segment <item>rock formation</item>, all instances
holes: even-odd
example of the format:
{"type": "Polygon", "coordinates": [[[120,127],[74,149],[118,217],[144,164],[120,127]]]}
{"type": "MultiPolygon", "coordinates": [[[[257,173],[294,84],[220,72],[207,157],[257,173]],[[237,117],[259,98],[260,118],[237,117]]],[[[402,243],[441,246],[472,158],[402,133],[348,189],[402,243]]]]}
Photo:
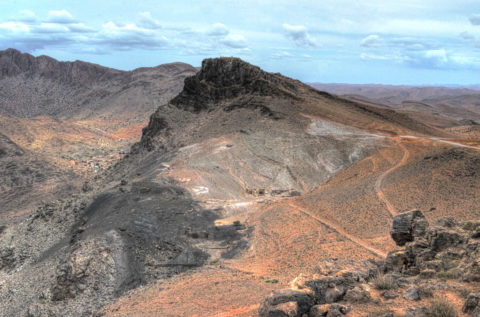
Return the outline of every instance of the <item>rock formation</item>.
{"type": "MultiPolygon", "coordinates": [[[[432,306],[417,307],[414,303],[422,299],[430,300],[437,292],[441,292],[448,288],[445,283],[446,280],[457,280],[461,285],[462,293],[475,288],[471,283],[480,282],[480,222],[466,222],[458,223],[451,218],[442,219],[430,226],[421,211],[415,210],[397,215],[393,220],[391,235],[398,246],[404,246],[404,248],[390,252],[384,261],[374,261],[359,263],[355,269],[343,270],[340,264],[335,275],[300,276],[292,282],[292,289],[275,291],[263,301],[259,310],[259,316],[264,317],[282,316],[289,317],[343,316],[360,304],[369,302],[379,306],[386,301],[394,302],[402,292],[405,300],[412,303],[411,307],[406,307],[407,316],[427,316],[432,306]],[[374,288],[381,291],[376,299],[372,298],[374,288]]],[[[462,308],[463,312],[477,317],[480,313],[480,296],[475,293],[468,294],[462,308]]]]}

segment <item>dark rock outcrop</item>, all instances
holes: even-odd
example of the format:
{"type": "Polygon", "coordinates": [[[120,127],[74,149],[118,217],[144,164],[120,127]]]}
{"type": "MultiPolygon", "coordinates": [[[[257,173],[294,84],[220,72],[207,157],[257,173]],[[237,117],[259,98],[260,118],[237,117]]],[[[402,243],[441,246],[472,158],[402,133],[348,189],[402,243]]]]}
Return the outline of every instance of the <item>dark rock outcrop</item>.
{"type": "Polygon", "coordinates": [[[397,245],[402,246],[409,242],[413,241],[415,238],[424,234],[427,227],[428,227],[428,223],[422,213],[418,209],[410,212],[401,214],[394,217],[392,227],[391,236],[397,245]]]}
{"type": "MultiPolygon", "coordinates": [[[[370,286],[382,291],[379,295],[388,301],[398,297],[398,289],[403,289],[402,294],[404,299],[413,303],[424,299],[433,297],[435,289],[446,289],[440,281],[447,279],[457,279],[465,283],[480,281],[480,242],[476,234],[480,226],[479,222],[469,222],[459,223],[449,218],[439,220],[431,227],[419,209],[396,216],[394,219],[391,234],[396,243],[404,248],[390,252],[384,261],[370,262],[371,266],[356,269],[344,270],[339,268],[337,273],[331,272],[324,275],[305,276],[301,275],[292,282],[292,288],[310,294],[315,301],[309,309],[301,309],[310,311],[308,316],[342,316],[350,310],[335,309],[340,306],[347,307],[374,301],[370,293],[370,286]],[[392,282],[387,285],[380,284],[379,275],[391,278],[392,282]]],[[[476,316],[480,316],[480,297],[476,294],[470,294],[463,307],[463,312],[476,316]]],[[[426,316],[429,308],[423,307],[406,307],[406,316],[426,316]]],[[[270,301],[265,300],[259,311],[259,316],[267,316],[274,305],[267,305],[270,301]]],[[[289,297],[288,302],[296,301],[295,297],[289,297]]],[[[277,292],[287,292],[287,290],[277,292]]]]}
{"type": "Polygon", "coordinates": [[[203,60],[201,70],[194,76],[185,79],[184,90],[170,102],[173,104],[186,110],[197,112],[208,109],[212,104],[223,100],[230,99],[243,95],[279,96],[297,99],[295,95],[297,91],[296,82],[280,75],[268,73],[255,66],[249,64],[237,58],[217,58],[203,60]]]}
{"type": "Polygon", "coordinates": [[[480,314],[480,294],[470,294],[467,298],[467,299],[462,308],[462,312],[465,313],[473,313],[480,314]]]}
{"type": "Polygon", "coordinates": [[[394,219],[392,235],[398,245],[405,245],[405,249],[390,252],[385,261],[385,271],[395,271],[411,275],[419,274],[425,278],[432,278],[435,272],[445,272],[440,274],[457,277],[469,281],[480,280],[480,271],[477,259],[480,253],[479,241],[472,237],[477,227],[474,223],[460,224],[449,218],[440,220],[433,226],[429,226],[423,214],[416,210],[411,212],[398,215],[394,219]]]}
{"type": "Polygon", "coordinates": [[[293,307],[291,303],[297,303],[295,310],[296,316],[300,316],[303,314],[308,312],[310,308],[315,302],[313,294],[311,291],[306,291],[290,290],[286,289],[272,292],[263,302],[259,309],[259,315],[262,316],[275,317],[273,316],[290,316],[286,314],[282,315],[280,312],[285,310],[286,306],[281,306],[289,302],[288,306],[289,310],[293,307]]]}

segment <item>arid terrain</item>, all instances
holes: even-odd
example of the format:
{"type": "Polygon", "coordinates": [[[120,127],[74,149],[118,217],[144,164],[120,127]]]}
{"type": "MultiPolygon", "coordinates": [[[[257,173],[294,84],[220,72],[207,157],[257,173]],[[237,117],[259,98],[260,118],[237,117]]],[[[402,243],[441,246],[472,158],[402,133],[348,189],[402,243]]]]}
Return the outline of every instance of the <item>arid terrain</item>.
{"type": "MultiPolygon", "coordinates": [[[[37,161],[32,168],[38,167],[39,162],[58,171],[43,174],[44,181],[51,186],[55,185],[57,175],[66,175],[70,182],[64,182],[54,196],[48,195],[43,198],[31,199],[28,205],[31,208],[39,205],[42,200],[47,201],[55,197],[62,198],[72,194],[66,190],[63,194],[61,188],[67,189],[74,177],[77,188],[81,188],[83,182],[93,177],[100,171],[112,165],[128,152],[131,144],[138,141],[141,136],[141,130],[148,122],[149,115],[160,105],[165,103],[181,91],[184,78],[195,73],[196,69],[189,65],[180,63],[162,65],[154,68],[141,68],[130,72],[120,71],[80,61],[72,62],[61,62],[46,56],[37,57],[11,49],[0,51],[0,132],[24,152],[30,153],[37,161]]],[[[9,207],[15,195],[27,189],[18,187],[15,194],[5,199],[2,191],[1,204],[7,202],[0,214],[15,211],[9,207]]],[[[19,163],[28,167],[28,160],[19,160],[19,163]]],[[[34,186],[36,191],[40,186],[34,186]]]]}
{"type": "Polygon", "coordinates": [[[409,91],[404,97],[397,91],[371,93],[337,90],[330,94],[276,73],[268,73],[237,58],[204,59],[200,70],[181,63],[123,72],[81,62],[65,63],[8,50],[0,53],[0,177],[1,219],[17,218],[0,226],[0,312],[6,316],[257,316],[323,316],[402,316],[409,312],[416,316],[437,297],[408,295],[412,287],[425,287],[450,300],[460,316],[467,296],[480,292],[478,236],[480,209],[480,95],[473,91],[409,91]],[[389,298],[375,287],[378,276],[393,278],[396,286],[389,298]],[[451,232],[447,242],[435,238],[438,232],[451,232]],[[440,274],[458,268],[457,275],[440,274]],[[96,172],[81,172],[97,165],[96,172]],[[450,267],[441,261],[456,260],[450,267]],[[344,279],[324,280],[335,275],[344,279]]]}

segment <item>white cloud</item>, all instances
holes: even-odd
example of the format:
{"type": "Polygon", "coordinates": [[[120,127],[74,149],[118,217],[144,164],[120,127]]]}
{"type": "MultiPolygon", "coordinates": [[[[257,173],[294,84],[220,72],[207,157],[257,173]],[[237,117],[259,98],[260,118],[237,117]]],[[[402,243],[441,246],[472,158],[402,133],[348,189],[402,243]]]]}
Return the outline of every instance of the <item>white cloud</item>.
{"type": "Polygon", "coordinates": [[[311,55],[305,54],[299,54],[293,53],[286,51],[281,51],[271,54],[271,58],[276,59],[294,59],[298,61],[307,60],[311,59],[312,57],[311,55]]]}
{"type": "Polygon", "coordinates": [[[297,46],[304,47],[310,47],[312,48],[317,46],[316,44],[309,34],[307,29],[305,26],[301,25],[294,25],[286,24],[287,23],[283,24],[283,28],[285,32],[285,36],[289,39],[293,41],[297,46]]]}
{"type": "Polygon", "coordinates": [[[229,47],[239,49],[243,48],[247,48],[247,42],[244,36],[240,34],[229,34],[219,42],[229,47]]]}
{"type": "Polygon", "coordinates": [[[230,32],[229,30],[224,24],[220,23],[216,23],[214,24],[213,24],[207,34],[213,36],[227,36],[230,32]]]}
{"type": "Polygon", "coordinates": [[[362,40],[361,45],[363,47],[377,47],[382,43],[382,39],[377,35],[369,35],[362,40]]]}
{"type": "Polygon", "coordinates": [[[143,12],[138,15],[140,15],[139,26],[149,29],[159,29],[162,27],[159,21],[153,18],[150,12],[143,12]]]}
{"type": "Polygon", "coordinates": [[[141,28],[134,24],[118,25],[115,23],[110,21],[102,25],[102,30],[97,34],[99,42],[120,50],[128,50],[134,48],[138,48],[150,50],[164,48],[168,45],[168,38],[148,29],[141,28]]]}
{"type": "Polygon", "coordinates": [[[0,29],[3,29],[4,31],[17,32],[28,32],[30,31],[30,27],[27,25],[21,22],[3,22],[5,23],[0,23],[0,29]]]}
{"type": "Polygon", "coordinates": [[[70,13],[66,10],[62,10],[58,11],[57,10],[53,10],[48,12],[47,22],[61,24],[66,24],[75,23],[77,22],[70,13]]]}
{"type": "Polygon", "coordinates": [[[436,62],[439,63],[444,63],[448,62],[447,53],[445,50],[446,49],[440,49],[436,50],[429,50],[425,52],[425,56],[426,58],[436,62]]]}

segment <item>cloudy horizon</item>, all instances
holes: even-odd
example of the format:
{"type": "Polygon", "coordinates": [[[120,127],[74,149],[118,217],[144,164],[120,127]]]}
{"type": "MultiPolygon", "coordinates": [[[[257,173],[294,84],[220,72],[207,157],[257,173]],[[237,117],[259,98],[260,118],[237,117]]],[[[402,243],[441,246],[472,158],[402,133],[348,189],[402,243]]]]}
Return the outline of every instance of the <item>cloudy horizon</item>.
{"type": "Polygon", "coordinates": [[[236,56],[272,72],[278,72],[307,82],[399,84],[418,85],[474,85],[480,83],[477,78],[480,67],[480,3],[469,0],[454,2],[444,0],[404,1],[397,3],[377,0],[357,1],[338,0],[312,1],[249,1],[180,1],[176,3],[153,1],[138,2],[127,0],[112,4],[102,1],[87,0],[82,2],[64,1],[60,6],[56,1],[38,0],[21,0],[0,5],[0,49],[13,48],[36,55],[47,55],[60,60],[81,60],[119,69],[128,70],[179,61],[198,66],[205,57],[236,56]]]}

